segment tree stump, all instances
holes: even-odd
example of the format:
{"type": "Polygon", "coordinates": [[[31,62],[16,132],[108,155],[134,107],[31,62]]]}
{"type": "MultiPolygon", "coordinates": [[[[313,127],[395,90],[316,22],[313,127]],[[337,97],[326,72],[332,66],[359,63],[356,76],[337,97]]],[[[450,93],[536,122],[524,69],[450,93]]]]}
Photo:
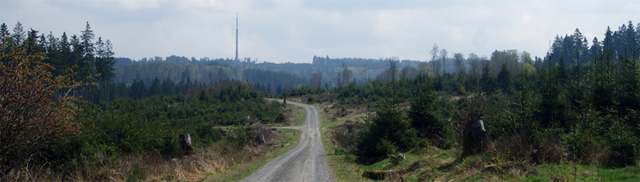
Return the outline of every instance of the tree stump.
{"type": "Polygon", "coordinates": [[[179,141],[181,148],[184,152],[187,155],[191,155],[193,152],[193,148],[191,142],[190,135],[188,134],[183,134],[179,136],[179,141]]]}
{"type": "Polygon", "coordinates": [[[265,139],[263,134],[258,134],[260,135],[257,135],[255,139],[257,143],[258,142],[260,144],[265,144],[265,139]]]}
{"type": "Polygon", "coordinates": [[[466,123],[463,130],[463,156],[471,155],[476,154],[482,152],[485,146],[486,134],[486,129],[482,120],[474,120],[466,123]]]}

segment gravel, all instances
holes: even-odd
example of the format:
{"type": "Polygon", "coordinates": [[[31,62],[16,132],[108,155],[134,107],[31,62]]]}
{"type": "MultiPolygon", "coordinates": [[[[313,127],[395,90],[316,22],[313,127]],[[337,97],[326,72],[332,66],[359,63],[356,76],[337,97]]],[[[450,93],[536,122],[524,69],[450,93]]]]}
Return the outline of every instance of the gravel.
{"type": "Polygon", "coordinates": [[[254,172],[250,175],[242,180],[248,182],[279,181],[294,181],[298,182],[307,181],[319,181],[317,182],[331,181],[328,170],[328,166],[324,152],[319,129],[319,120],[318,109],[312,106],[288,101],[287,103],[305,108],[307,114],[305,122],[303,126],[295,127],[286,127],[288,128],[301,130],[300,139],[298,145],[290,151],[278,157],[254,172]]]}

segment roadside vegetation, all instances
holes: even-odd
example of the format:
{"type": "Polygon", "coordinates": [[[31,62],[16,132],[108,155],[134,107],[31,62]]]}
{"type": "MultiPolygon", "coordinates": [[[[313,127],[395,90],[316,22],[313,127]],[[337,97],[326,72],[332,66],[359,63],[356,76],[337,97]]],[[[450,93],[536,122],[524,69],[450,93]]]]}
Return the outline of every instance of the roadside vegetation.
{"type": "MultiPolygon", "coordinates": [[[[454,53],[453,61],[444,48],[432,47],[432,61],[400,68],[402,61],[389,57],[387,69],[374,76],[369,75],[365,64],[362,80],[355,80],[353,69],[343,62],[342,67],[330,69],[336,72],[333,81],[321,81],[331,73],[313,72],[310,86],[292,84],[304,81],[296,76],[255,69],[242,73],[223,64],[199,65],[209,70],[207,84],[191,80],[190,66],[180,66],[182,75],[170,75],[165,79],[127,75],[132,84],[114,83],[114,58],[110,42],[95,37],[88,23],[80,36],[45,36],[32,29],[26,33],[19,22],[11,34],[3,22],[0,29],[0,181],[135,181],[154,180],[165,181],[224,180],[237,181],[287,150],[297,141],[300,131],[272,127],[298,125],[305,119],[304,109],[265,99],[277,95],[282,99],[315,105],[321,111],[322,137],[333,178],[342,181],[388,180],[431,181],[518,181],[640,181],[640,42],[630,21],[629,26],[613,32],[608,28],[603,41],[594,40],[591,48],[578,29],[573,35],[557,37],[547,57],[532,59],[528,53],[515,50],[495,51],[490,58],[481,58],[472,53],[466,61],[461,53],[454,53]],[[465,135],[465,124],[478,120],[484,120],[482,133],[473,144],[465,135]],[[192,148],[182,147],[178,138],[181,134],[190,134],[192,148]],[[243,73],[247,78],[264,81],[263,85],[223,78],[242,78],[243,73]],[[182,78],[176,85],[173,79],[182,78]]],[[[328,58],[314,58],[314,62],[335,62],[328,58]]]]}
{"type": "MultiPolygon", "coordinates": [[[[461,74],[424,74],[411,78],[402,78],[392,74],[388,82],[375,81],[364,85],[346,84],[330,91],[319,92],[312,89],[292,91],[298,101],[315,104],[324,114],[322,132],[333,175],[340,181],[383,180],[440,181],[515,180],[534,181],[538,180],[635,181],[640,180],[640,149],[638,145],[640,134],[640,71],[639,60],[623,57],[615,62],[605,48],[602,54],[589,62],[566,65],[562,62],[536,68],[535,72],[520,72],[512,73],[503,65],[497,76],[493,77],[485,66],[483,75],[461,74]],[[463,133],[465,122],[482,119],[487,129],[486,138],[481,151],[466,153],[462,150],[464,144],[463,133]],[[462,93],[456,91],[466,84],[472,89],[462,93]],[[433,83],[447,85],[439,89],[433,83]]],[[[394,62],[390,61],[390,70],[395,69],[394,62]]]]}
{"type": "Polygon", "coordinates": [[[0,98],[1,137],[0,170],[0,180],[35,181],[86,181],[195,180],[205,177],[230,176],[241,176],[251,169],[242,166],[259,161],[263,162],[277,154],[284,153],[296,140],[300,132],[283,129],[273,129],[274,126],[286,126],[299,124],[304,111],[286,106],[276,101],[269,101],[249,83],[236,81],[223,81],[206,86],[194,86],[188,89],[185,95],[181,94],[168,95],[162,94],[137,99],[123,98],[96,103],[85,101],[80,93],[86,87],[95,86],[93,82],[82,82],[88,80],[74,80],[75,72],[69,68],[66,73],[54,75],[54,67],[45,62],[48,56],[29,47],[29,41],[15,45],[10,37],[4,39],[0,45],[0,87],[2,91],[0,98]],[[192,151],[181,148],[178,137],[182,134],[190,134],[192,151]],[[265,140],[257,139],[261,134],[265,140]],[[235,169],[245,172],[236,173],[235,169]],[[231,168],[232,172],[224,171],[231,168]]]}

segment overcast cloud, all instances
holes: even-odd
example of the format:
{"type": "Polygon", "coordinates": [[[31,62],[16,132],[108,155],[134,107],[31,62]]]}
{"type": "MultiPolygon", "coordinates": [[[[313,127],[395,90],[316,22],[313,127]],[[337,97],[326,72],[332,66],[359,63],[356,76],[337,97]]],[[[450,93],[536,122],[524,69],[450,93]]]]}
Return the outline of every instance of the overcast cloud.
{"type": "Polygon", "coordinates": [[[239,13],[239,56],[271,62],[311,62],[313,56],[378,58],[395,57],[402,59],[425,60],[430,58],[429,51],[434,44],[451,52],[459,52],[467,55],[473,52],[479,55],[489,56],[492,51],[512,49],[531,52],[533,56],[543,56],[556,35],[572,34],[577,27],[591,41],[595,35],[601,41],[607,26],[614,30],[631,20],[636,26],[640,18],[640,1],[635,0],[623,1],[560,1],[556,0],[542,1],[424,1],[410,0],[390,1],[368,0],[136,0],[0,0],[0,22],[6,23],[11,31],[19,20],[27,30],[32,28],[46,34],[52,31],[58,38],[63,32],[80,35],[88,20],[96,36],[111,40],[117,57],[129,57],[135,59],[145,57],[174,55],[192,57],[231,58],[235,56],[235,17],[239,13]]]}

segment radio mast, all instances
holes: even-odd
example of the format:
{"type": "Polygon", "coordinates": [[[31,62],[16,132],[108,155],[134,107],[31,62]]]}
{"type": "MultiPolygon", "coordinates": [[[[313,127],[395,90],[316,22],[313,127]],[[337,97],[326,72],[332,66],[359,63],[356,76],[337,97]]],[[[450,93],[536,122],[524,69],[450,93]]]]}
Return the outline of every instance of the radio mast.
{"type": "Polygon", "coordinates": [[[235,61],[238,61],[238,14],[236,14],[236,48],[235,57],[235,61]]]}

